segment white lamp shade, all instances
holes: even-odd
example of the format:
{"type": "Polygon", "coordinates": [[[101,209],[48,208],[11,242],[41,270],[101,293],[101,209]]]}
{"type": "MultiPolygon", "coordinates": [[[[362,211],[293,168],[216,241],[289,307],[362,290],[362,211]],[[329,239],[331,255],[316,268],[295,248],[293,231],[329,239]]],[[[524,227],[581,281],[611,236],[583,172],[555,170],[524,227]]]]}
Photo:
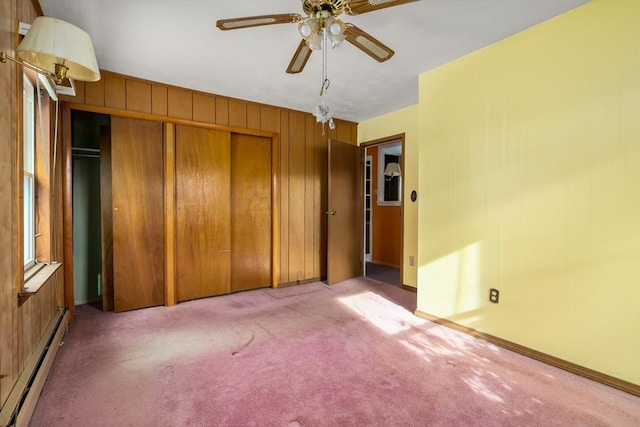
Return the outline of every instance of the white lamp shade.
{"type": "Polygon", "coordinates": [[[27,34],[17,49],[17,56],[23,61],[50,73],[54,73],[56,63],[68,67],[66,77],[80,81],[97,81],[101,77],[90,36],[83,30],[64,21],[49,17],[37,17],[33,22],[27,34]]]}
{"type": "Polygon", "coordinates": [[[393,162],[387,164],[384,173],[384,175],[390,177],[399,176],[401,175],[400,164],[398,163],[393,162]]]}

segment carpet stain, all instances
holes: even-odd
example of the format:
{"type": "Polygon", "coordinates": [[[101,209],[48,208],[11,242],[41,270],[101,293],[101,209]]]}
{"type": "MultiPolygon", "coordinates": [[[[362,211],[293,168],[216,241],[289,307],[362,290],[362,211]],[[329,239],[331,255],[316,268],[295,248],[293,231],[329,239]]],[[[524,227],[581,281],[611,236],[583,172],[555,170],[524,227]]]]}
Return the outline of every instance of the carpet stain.
{"type": "Polygon", "coordinates": [[[231,352],[232,356],[236,356],[237,355],[242,351],[246,349],[255,339],[255,332],[253,331],[252,330],[250,339],[239,349],[235,351],[231,352]]]}

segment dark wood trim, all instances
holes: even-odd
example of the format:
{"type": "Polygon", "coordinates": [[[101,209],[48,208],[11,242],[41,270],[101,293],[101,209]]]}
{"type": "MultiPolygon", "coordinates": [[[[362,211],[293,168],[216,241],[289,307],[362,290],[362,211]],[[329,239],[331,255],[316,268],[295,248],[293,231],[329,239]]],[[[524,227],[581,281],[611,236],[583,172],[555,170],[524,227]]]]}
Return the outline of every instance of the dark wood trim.
{"type": "MultiPolygon", "coordinates": [[[[319,282],[325,282],[327,278],[310,278],[312,279],[307,279],[289,282],[279,284],[278,288],[283,288],[295,286],[312,283],[319,282]]],[[[325,285],[327,284],[325,283],[321,283],[325,285]]]]}
{"type": "Polygon", "coordinates": [[[178,125],[199,127],[223,131],[227,131],[233,133],[272,138],[277,135],[273,132],[269,132],[265,131],[214,124],[186,119],[181,119],[173,117],[156,115],[149,113],[134,112],[120,109],[72,103],[67,102],[63,102],[64,105],[74,110],[90,112],[135,119],[154,121],[178,125]]]}
{"type": "Polygon", "coordinates": [[[64,302],[69,311],[69,323],[74,323],[75,319],[74,298],[73,261],[73,171],[72,148],[72,127],[71,108],[63,103],[61,111],[62,127],[62,150],[63,214],[63,262],[64,284],[64,302]]]}
{"type": "MultiPolygon", "coordinates": [[[[400,230],[400,238],[401,242],[400,253],[401,257],[400,262],[400,283],[403,284],[404,282],[404,272],[405,250],[405,241],[404,237],[405,233],[405,218],[404,211],[405,213],[406,188],[406,184],[404,178],[402,181],[401,195],[400,216],[401,225],[400,230]]],[[[403,132],[399,137],[401,140],[401,148],[402,152],[401,161],[401,173],[404,175],[406,172],[405,161],[406,157],[405,136],[403,132]]]]}
{"type": "Polygon", "coordinates": [[[362,147],[366,147],[378,145],[391,142],[397,140],[402,140],[403,142],[403,149],[404,147],[405,133],[401,133],[399,134],[393,135],[373,140],[360,143],[361,148],[362,147]]]}
{"type": "Polygon", "coordinates": [[[164,176],[165,180],[164,187],[164,199],[165,211],[164,215],[165,227],[165,306],[173,306],[177,304],[176,289],[176,260],[175,256],[176,248],[176,204],[175,199],[176,189],[175,178],[176,140],[175,136],[176,134],[175,125],[170,123],[165,123],[164,128],[164,141],[165,163],[164,176]]]}
{"type": "Polygon", "coordinates": [[[419,317],[466,334],[528,357],[586,378],[620,390],[633,395],[640,397],[640,385],[635,384],[564,360],[509,341],[448,320],[417,310],[413,313],[419,317]]]}
{"type": "Polygon", "coordinates": [[[44,16],[44,13],[39,1],[40,0],[31,0],[32,5],[38,17],[39,16],[44,16]]]}
{"type": "Polygon", "coordinates": [[[414,293],[417,293],[417,288],[415,287],[402,284],[401,287],[401,288],[414,293]]]}
{"type": "Polygon", "coordinates": [[[271,284],[272,288],[277,289],[279,284],[280,274],[280,241],[279,237],[280,233],[280,205],[278,189],[278,185],[280,178],[280,140],[277,134],[271,137],[271,144],[272,158],[271,162],[272,168],[272,180],[271,188],[272,194],[271,203],[272,209],[271,213],[272,217],[272,251],[271,284]]]}

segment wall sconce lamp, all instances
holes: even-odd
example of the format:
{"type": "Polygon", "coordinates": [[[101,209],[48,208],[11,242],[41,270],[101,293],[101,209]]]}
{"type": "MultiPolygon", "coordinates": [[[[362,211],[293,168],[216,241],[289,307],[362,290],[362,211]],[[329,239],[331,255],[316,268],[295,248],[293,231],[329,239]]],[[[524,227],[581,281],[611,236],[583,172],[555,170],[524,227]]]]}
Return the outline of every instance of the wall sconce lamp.
{"type": "Polygon", "coordinates": [[[37,17],[33,22],[28,32],[16,50],[18,58],[14,58],[0,51],[0,62],[11,61],[33,70],[52,79],[56,84],[60,84],[65,77],[71,79],[81,81],[96,81],[101,78],[91,39],[88,33],[81,29],[64,21],[49,17],[37,17]]]}
{"type": "Polygon", "coordinates": [[[397,176],[401,176],[401,173],[400,164],[395,162],[392,162],[387,164],[384,172],[384,175],[390,179],[393,177],[397,176]]]}

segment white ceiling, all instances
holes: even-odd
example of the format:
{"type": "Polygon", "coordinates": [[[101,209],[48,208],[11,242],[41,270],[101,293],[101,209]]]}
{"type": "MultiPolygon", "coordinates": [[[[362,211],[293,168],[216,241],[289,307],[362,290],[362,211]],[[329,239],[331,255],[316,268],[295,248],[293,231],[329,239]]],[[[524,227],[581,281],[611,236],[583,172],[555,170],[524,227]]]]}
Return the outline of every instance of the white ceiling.
{"type": "MultiPolygon", "coordinates": [[[[312,111],[318,103],[321,83],[321,53],[315,51],[302,74],[286,75],[285,71],[300,40],[296,24],[284,24],[229,31],[219,31],[214,24],[219,19],[278,13],[302,13],[300,0],[39,0],[45,15],[62,19],[83,28],[91,35],[101,69],[206,92],[304,111],[312,111]]],[[[335,117],[358,122],[418,103],[418,75],[580,5],[588,0],[421,0],[416,2],[384,9],[357,16],[341,16],[395,50],[395,56],[385,63],[378,63],[349,43],[328,52],[328,75],[331,83],[325,99],[335,117]]]]}

